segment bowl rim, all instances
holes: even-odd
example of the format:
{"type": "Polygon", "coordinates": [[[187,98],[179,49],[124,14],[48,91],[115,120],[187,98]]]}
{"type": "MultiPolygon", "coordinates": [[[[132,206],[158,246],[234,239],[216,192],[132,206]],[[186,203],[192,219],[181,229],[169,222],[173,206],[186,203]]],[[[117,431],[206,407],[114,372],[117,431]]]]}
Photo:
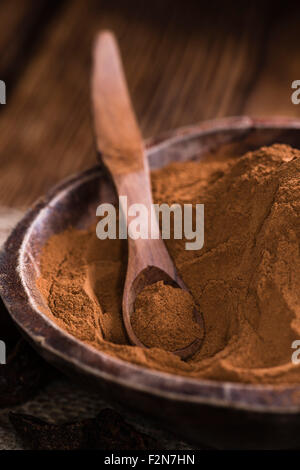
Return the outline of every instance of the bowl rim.
{"type": "MultiPolygon", "coordinates": [[[[69,177],[52,188],[29,209],[8,238],[0,253],[0,294],[12,318],[29,340],[55,362],[63,362],[86,374],[118,384],[127,388],[179,401],[262,412],[275,413],[300,413],[300,385],[259,385],[191,378],[154,370],[130,363],[93,348],[72,336],[55,323],[33,303],[22,275],[25,267],[21,265],[22,251],[26,240],[30,235],[30,230],[42,211],[58,196],[81,184],[83,179],[98,177],[102,172],[98,165],[69,177]]],[[[149,155],[174,143],[222,130],[247,130],[252,131],[264,129],[300,129],[300,119],[284,118],[255,119],[244,116],[205,121],[199,124],[184,127],[163,134],[158,138],[150,138],[146,143],[147,151],[149,155]]]]}

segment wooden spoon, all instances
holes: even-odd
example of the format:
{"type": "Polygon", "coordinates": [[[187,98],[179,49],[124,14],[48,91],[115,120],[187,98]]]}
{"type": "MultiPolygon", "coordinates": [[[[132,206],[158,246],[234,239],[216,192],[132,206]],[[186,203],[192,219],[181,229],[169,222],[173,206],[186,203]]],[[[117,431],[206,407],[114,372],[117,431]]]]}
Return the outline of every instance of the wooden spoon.
{"type": "MultiPolygon", "coordinates": [[[[152,196],[149,169],[142,138],[134,113],[129,94],[117,44],[114,35],[107,30],[98,35],[95,43],[93,72],[92,77],[92,97],[97,148],[101,153],[101,159],[108,170],[113,180],[119,196],[127,196],[127,205],[122,198],[120,210],[127,215],[127,207],[135,203],[143,204],[148,210],[149,218],[151,214],[152,196]]],[[[187,290],[183,282],[178,275],[157,227],[158,239],[149,238],[145,239],[139,238],[135,240],[128,236],[128,264],[122,303],[123,317],[124,323],[130,342],[135,345],[146,347],[135,334],[131,324],[131,316],[133,312],[137,295],[147,286],[161,280],[176,287],[187,290]]],[[[201,346],[204,334],[204,327],[202,315],[195,308],[195,320],[202,326],[203,336],[184,348],[173,352],[184,359],[193,355],[201,346]]]]}

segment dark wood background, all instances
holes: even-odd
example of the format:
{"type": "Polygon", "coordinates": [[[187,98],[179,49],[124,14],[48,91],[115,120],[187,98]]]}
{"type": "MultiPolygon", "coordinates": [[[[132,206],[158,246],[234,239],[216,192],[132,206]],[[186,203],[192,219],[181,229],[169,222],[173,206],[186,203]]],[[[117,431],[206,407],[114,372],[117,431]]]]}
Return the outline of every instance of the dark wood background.
{"type": "Polygon", "coordinates": [[[119,39],[131,92],[138,117],[145,137],[205,119],[235,114],[300,116],[300,107],[291,103],[291,82],[300,78],[299,44],[300,40],[300,8],[291,2],[246,2],[216,2],[156,0],[149,1],[93,0],[53,1],[37,0],[2,0],[0,4],[0,78],[7,83],[7,104],[0,107],[0,205],[25,207],[60,179],[95,162],[95,155],[91,127],[89,86],[91,59],[91,45],[95,32],[102,28],[111,28],[119,39]]]}

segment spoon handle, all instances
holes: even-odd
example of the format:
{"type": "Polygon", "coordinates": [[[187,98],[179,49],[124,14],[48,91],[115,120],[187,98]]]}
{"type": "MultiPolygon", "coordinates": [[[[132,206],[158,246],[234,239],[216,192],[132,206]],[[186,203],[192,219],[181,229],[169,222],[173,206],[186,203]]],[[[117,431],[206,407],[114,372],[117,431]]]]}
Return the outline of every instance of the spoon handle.
{"type": "Polygon", "coordinates": [[[101,153],[101,159],[110,172],[113,178],[117,175],[143,170],[145,162],[143,141],[131,102],[123,69],[117,42],[113,34],[108,31],[99,33],[95,41],[92,80],[92,102],[94,113],[94,122],[97,148],[101,153]]]}
{"type": "MultiPolygon", "coordinates": [[[[127,209],[134,204],[139,204],[143,205],[145,212],[139,215],[142,225],[146,230],[144,238],[132,239],[129,235],[129,252],[128,275],[130,279],[149,266],[156,266],[166,271],[171,277],[175,277],[175,270],[171,259],[159,233],[157,221],[152,212],[152,196],[148,162],[145,156],[143,141],[131,102],[124,73],[117,43],[112,33],[106,31],[100,33],[96,40],[94,50],[94,62],[92,78],[92,98],[97,148],[101,154],[101,159],[111,174],[119,196],[126,196],[126,202],[122,199],[120,203],[123,214],[127,214],[127,209]],[[153,239],[151,235],[151,222],[152,224],[152,233],[156,232],[158,239],[153,239]]],[[[130,220],[128,220],[129,226],[130,231],[130,220]]]]}
{"type": "Polygon", "coordinates": [[[134,173],[131,173],[125,176],[117,176],[116,180],[116,184],[119,196],[126,196],[126,199],[120,198],[120,206],[122,214],[127,214],[127,226],[129,253],[128,272],[133,266],[131,275],[128,273],[128,276],[133,279],[139,272],[149,266],[155,266],[166,271],[172,278],[175,274],[174,267],[160,233],[157,218],[152,205],[152,198],[149,174],[144,171],[134,173]]]}

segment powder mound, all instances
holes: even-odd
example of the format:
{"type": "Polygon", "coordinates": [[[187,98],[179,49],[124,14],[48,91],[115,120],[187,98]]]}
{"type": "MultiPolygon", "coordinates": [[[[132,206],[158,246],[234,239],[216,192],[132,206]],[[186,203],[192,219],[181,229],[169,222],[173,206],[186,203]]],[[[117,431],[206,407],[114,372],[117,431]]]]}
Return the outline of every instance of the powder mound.
{"type": "Polygon", "coordinates": [[[163,349],[167,351],[174,351],[190,345],[195,339],[203,337],[200,325],[194,321],[194,313],[195,305],[192,297],[187,291],[167,285],[162,280],[146,287],[137,297],[135,304],[135,310],[131,318],[132,326],[136,334],[143,344],[149,347],[155,347],[163,349]]]}
{"type": "MultiPolygon", "coordinates": [[[[212,156],[201,162],[178,162],[152,172],[153,199],[156,203],[205,204],[205,229],[203,250],[189,251],[184,248],[186,240],[170,239],[165,243],[180,275],[202,313],[205,326],[205,335],[201,349],[190,359],[183,361],[176,355],[163,349],[163,344],[149,343],[150,349],[130,346],[123,326],[121,306],[127,259],[127,243],[123,240],[97,240],[94,226],[89,230],[69,229],[52,237],[44,248],[41,260],[41,276],[37,283],[49,308],[48,315],[63,328],[80,340],[106,353],[137,365],[170,373],[201,379],[263,384],[300,383],[300,366],[292,362],[293,342],[300,339],[300,264],[299,249],[300,229],[299,225],[300,205],[300,151],[285,145],[279,144],[249,152],[242,156],[230,155],[223,159],[212,156]]],[[[150,306],[145,309],[151,320],[149,327],[155,327],[150,306]]],[[[159,294],[155,294],[157,308],[163,300],[159,294]]],[[[145,343],[152,337],[157,341],[158,336],[146,334],[145,343]]],[[[174,337],[177,342],[178,336],[174,330],[174,337]]]]}

